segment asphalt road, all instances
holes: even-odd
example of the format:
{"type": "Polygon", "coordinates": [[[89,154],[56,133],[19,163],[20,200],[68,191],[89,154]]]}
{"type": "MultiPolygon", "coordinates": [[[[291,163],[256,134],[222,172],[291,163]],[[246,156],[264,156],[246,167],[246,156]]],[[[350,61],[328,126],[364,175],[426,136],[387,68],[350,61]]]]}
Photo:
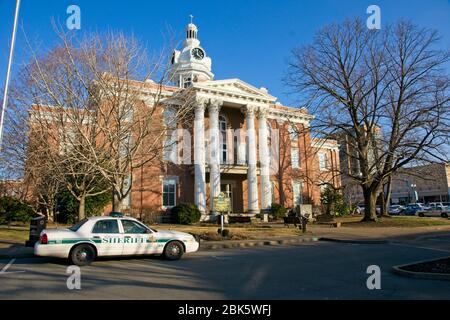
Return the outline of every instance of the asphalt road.
{"type": "MultiPolygon", "coordinates": [[[[66,272],[67,262],[63,260],[42,258],[36,259],[16,259],[4,272],[0,272],[0,299],[200,299],[405,299],[450,299],[450,281],[442,281],[405,278],[391,273],[391,266],[418,260],[449,256],[450,252],[440,247],[436,249],[426,245],[408,244],[357,245],[353,244],[320,242],[308,244],[216,251],[205,251],[187,255],[180,261],[170,262],[158,257],[95,261],[93,265],[81,268],[81,290],[67,290],[66,281],[69,276],[66,272]],[[366,270],[369,265],[378,265],[381,269],[381,290],[368,290],[366,284],[367,277],[366,270]]],[[[0,270],[4,269],[11,260],[0,260],[0,270]]]]}

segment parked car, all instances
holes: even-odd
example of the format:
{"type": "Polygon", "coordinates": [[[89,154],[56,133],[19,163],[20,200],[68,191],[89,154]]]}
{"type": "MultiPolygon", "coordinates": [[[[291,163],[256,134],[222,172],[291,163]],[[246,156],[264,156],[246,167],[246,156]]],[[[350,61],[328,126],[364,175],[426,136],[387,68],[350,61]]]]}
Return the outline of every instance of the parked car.
{"type": "Polygon", "coordinates": [[[416,213],[417,216],[422,217],[437,217],[448,218],[450,215],[450,208],[441,206],[443,207],[437,207],[426,210],[418,210],[416,213]]]}
{"type": "Polygon", "coordinates": [[[421,210],[424,211],[429,209],[430,208],[425,206],[421,203],[415,203],[413,204],[407,204],[405,208],[404,213],[406,215],[412,215],[410,216],[416,215],[417,211],[421,210]]]}
{"type": "Polygon", "coordinates": [[[405,207],[401,205],[390,205],[388,209],[388,213],[391,215],[402,215],[405,209],[405,207]]]}
{"type": "Polygon", "coordinates": [[[441,208],[443,210],[447,209],[450,206],[445,203],[439,202],[432,202],[427,205],[430,209],[434,209],[441,208]]]}
{"type": "Polygon", "coordinates": [[[34,252],[35,256],[67,258],[75,265],[83,266],[89,264],[98,257],[109,256],[124,256],[157,254],[165,256],[168,260],[179,260],[184,254],[198,251],[200,239],[191,234],[177,231],[165,230],[156,230],[145,225],[133,218],[115,212],[109,216],[90,217],[85,219],[68,229],[44,229],[40,235],[40,240],[34,245],[34,252]]]}
{"type": "MultiPolygon", "coordinates": [[[[357,205],[358,211],[357,209],[358,214],[364,214],[365,210],[365,205],[363,204],[359,204],[357,205]]],[[[381,208],[378,204],[376,207],[376,210],[377,214],[380,214],[381,210],[381,208]]]]}

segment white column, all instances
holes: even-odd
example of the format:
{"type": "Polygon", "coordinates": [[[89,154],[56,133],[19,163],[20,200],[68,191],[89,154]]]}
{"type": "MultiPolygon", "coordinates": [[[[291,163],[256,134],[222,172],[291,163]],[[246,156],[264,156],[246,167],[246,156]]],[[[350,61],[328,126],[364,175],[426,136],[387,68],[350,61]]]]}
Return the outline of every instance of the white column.
{"type": "Polygon", "coordinates": [[[200,99],[196,103],[195,108],[194,131],[194,159],[195,175],[194,192],[195,204],[203,215],[206,211],[206,189],[205,166],[205,146],[204,125],[204,121],[205,101],[200,99]]]}
{"type": "Polygon", "coordinates": [[[256,135],[254,123],[255,113],[255,107],[247,105],[242,111],[246,114],[246,125],[248,141],[248,164],[247,181],[248,203],[248,210],[250,214],[259,213],[258,198],[257,171],[257,163],[256,140],[256,135]]]}
{"type": "Polygon", "coordinates": [[[268,140],[267,115],[267,109],[259,108],[257,115],[259,131],[259,152],[260,168],[261,190],[261,209],[266,212],[270,209],[271,203],[271,196],[270,173],[270,162],[268,140]]]}
{"type": "Polygon", "coordinates": [[[210,165],[210,214],[216,214],[214,207],[214,203],[213,199],[219,195],[220,191],[220,161],[221,149],[220,142],[219,119],[219,113],[222,103],[220,100],[212,99],[209,104],[208,110],[209,112],[209,121],[210,143],[209,165],[210,165]]]}

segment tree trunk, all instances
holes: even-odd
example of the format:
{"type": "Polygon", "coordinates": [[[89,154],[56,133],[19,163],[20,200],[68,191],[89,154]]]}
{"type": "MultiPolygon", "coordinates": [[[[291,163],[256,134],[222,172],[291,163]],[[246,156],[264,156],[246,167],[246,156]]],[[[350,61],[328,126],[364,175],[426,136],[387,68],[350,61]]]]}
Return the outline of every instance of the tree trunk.
{"type": "Polygon", "coordinates": [[[123,200],[125,199],[121,199],[119,194],[115,191],[113,191],[113,206],[112,211],[115,212],[122,212],[123,208],[123,200]]]}
{"type": "Polygon", "coordinates": [[[50,209],[47,209],[47,218],[49,222],[55,222],[55,212],[52,208],[48,208],[50,209]]]}
{"type": "Polygon", "coordinates": [[[382,203],[381,211],[381,215],[385,217],[390,217],[388,209],[389,208],[390,200],[392,185],[392,176],[389,176],[387,183],[383,186],[382,203]]]}
{"type": "Polygon", "coordinates": [[[364,203],[365,203],[364,216],[362,221],[371,222],[376,222],[377,220],[376,206],[377,194],[376,189],[363,187],[364,203]]]}
{"type": "Polygon", "coordinates": [[[79,200],[79,208],[78,217],[79,221],[84,220],[86,216],[85,211],[85,205],[86,197],[83,195],[82,195],[79,200]]]}
{"type": "Polygon", "coordinates": [[[390,205],[391,198],[392,186],[392,176],[389,176],[387,185],[385,199],[386,211],[389,215],[388,209],[390,205]]]}

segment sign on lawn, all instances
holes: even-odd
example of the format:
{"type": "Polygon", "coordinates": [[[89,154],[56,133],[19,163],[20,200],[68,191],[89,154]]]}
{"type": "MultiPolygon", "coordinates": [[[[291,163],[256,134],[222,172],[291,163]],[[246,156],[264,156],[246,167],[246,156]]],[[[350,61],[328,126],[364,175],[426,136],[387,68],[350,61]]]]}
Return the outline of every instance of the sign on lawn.
{"type": "Polygon", "coordinates": [[[214,197],[214,210],[217,212],[227,212],[231,211],[231,199],[225,195],[226,194],[222,192],[216,197],[214,197]]]}

